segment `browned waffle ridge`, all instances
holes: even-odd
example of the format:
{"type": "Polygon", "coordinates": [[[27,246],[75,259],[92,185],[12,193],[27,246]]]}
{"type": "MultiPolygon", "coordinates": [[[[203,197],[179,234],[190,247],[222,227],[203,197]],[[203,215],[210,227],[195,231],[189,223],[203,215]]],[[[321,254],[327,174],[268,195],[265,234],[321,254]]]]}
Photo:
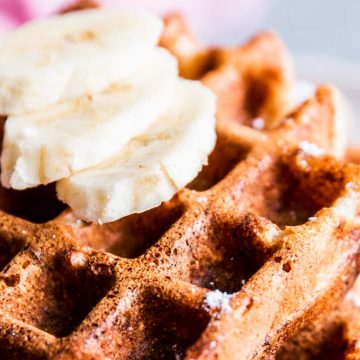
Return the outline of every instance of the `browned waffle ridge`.
{"type": "Polygon", "coordinates": [[[236,359],[291,358],[295,353],[306,358],[317,345],[304,341],[307,324],[311,334],[322,334],[327,322],[347,324],[349,331],[338,358],[356,358],[358,332],[349,319],[349,291],[358,273],[360,230],[358,214],[360,195],[360,168],[336,159],[330,155],[316,156],[306,153],[299,143],[305,141],[319,145],[334,154],[339,134],[335,133],[334,90],[323,85],[311,99],[290,115],[284,116],[289,109],[287,97],[291,76],[286,53],[276,35],[265,32],[240,49],[199,51],[202,59],[195,77],[200,78],[217,92],[220,98],[218,117],[218,141],[208,165],[190,185],[158,208],[102,226],[80,222],[67,210],[46,223],[37,224],[20,218],[41,222],[52,217],[44,206],[52,206],[54,215],[62,210],[53,199],[52,188],[40,189],[36,195],[2,190],[4,199],[0,216],[0,353],[2,359],[236,359]],[[265,119],[265,130],[257,130],[248,126],[256,115],[265,119]],[[46,190],[44,203],[34,203],[46,190]],[[29,211],[29,206],[37,211],[36,216],[29,211]]]}

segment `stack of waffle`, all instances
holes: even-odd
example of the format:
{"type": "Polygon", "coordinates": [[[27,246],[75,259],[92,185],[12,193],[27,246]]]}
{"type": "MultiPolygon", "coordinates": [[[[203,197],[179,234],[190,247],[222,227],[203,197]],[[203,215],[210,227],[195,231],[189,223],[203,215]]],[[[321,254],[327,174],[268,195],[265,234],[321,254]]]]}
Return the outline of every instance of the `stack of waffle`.
{"type": "Polygon", "coordinates": [[[319,86],[306,102],[300,101],[294,88],[291,64],[286,49],[275,34],[263,32],[241,47],[233,49],[204,49],[188,31],[181,16],[166,17],[162,42],[179,60],[181,74],[185,77],[201,80],[218,95],[217,145],[199,176],[171,200],[152,210],[103,225],[84,223],[57,202],[52,187],[46,187],[19,192],[1,189],[0,198],[0,347],[1,359],[313,359],[357,359],[360,355],[360,285],[356,285],[360,256],[360,167],[354,164],[358,153],[346,151],[345,127],[346,115],[338,91],[327,85],[319,86]]]}

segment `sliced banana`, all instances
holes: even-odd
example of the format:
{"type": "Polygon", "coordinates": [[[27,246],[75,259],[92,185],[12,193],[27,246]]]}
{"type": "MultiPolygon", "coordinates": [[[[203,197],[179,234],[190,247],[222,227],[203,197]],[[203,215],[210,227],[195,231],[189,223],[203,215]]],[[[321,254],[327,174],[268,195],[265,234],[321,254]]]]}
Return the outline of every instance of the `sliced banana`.
{"type": "Polygon", "coordinates": [[[48,183],[68,176],[75,172],[89,167],[108,159],[116,153],[133,137],[145,131],[168,107],[172,100],[174,90],[177,77],[177,62],[166,50],[159,48],[154,48],[148,57],[142,59],[142,64],[131,73],[127,79],[113,85],[101,93],[52,105],[41,111],[22,116],[11,116],[6,120],[1,163],[1,181],[3,186],[18,189],[22,189],[48,183]]]}
{"type": "Polygon", "coordinates": [[[143,11],[120,10],[116,9],[102,10],[96,9],[70,13],[66,15],[53,16],[47,19],[29,23],[3,37],[0,41],[0,115],[22,114],[41,109],[62,99],[79,97],[83,95],[98,92],[107,87],[110,83],[127,75],[138,65],[143,62],[151,48],[158,42],[162,29],[162,22],[158,17],[150,13],[143,11]]]}
{"type": "Polygon", "coordinates": [[[113,221],[129,214],[142,212],[158,205],[163,201],[170,199],[177,190],[183,187],[194,178],[206,161],[215,144],[215,99],[212,93],[199,83],[186,80],[178,80],[174,98],[168,111],[163,115],[143,134],[131,140],[118,155],[96,167],[80,172],[58,182],[57,187],[58,197],[69,205],[78,217],[90,221],[101,223],[113,221]]]}

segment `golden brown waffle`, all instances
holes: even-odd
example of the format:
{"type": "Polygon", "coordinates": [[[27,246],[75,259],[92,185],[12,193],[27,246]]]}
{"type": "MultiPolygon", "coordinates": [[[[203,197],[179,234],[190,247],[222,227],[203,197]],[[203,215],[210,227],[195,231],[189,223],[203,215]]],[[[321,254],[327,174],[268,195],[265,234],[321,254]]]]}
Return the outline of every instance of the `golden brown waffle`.
{"type": "MultiPolygon", "coordinates": [[[[324,312],[314,321],[307,323],[304,327],[299,330],[281,347],[276,356],[277,360],[298,359],[321,359],[325,360],[332,359],[337,360],[341,359],[354,360],[360,359],[360,278],[359,276],[352,288],[347,294],[344,300],[330,313],[324,312]]],[[[347,152],[345,158],[347,162],[360,163],[360,150],[354,147],[350,147],[347,152]]]]}
{"type": "Polygon", "coordinates": [[[301,329],[286,343],[281,348],[277,354],[276,359],[286,360],[289,359],[321,359],[325,360],[330,359],[358,359],[360,354],[359,351],[360,327],[360,311],[359,307],[360,303],[360,287],[359,277],[354,287],[346,296],[343,302],[335,308],[332,312],[323,314],[317,319],[307,324],[301,329]]]}
{"type": "MultiPolygon", "coordinates": [[[[76,219],[68,209],[52,220],[63,209],[54,199],[53,188],[37,189],[37,193],[2,190],[2,209],[0,216],[0,339],[1,359],[236,359],[291,358],[292,354],[306,354],[305,327],[311,323],[311,334],[321,334],[326,316],[344,321],[355,335],[346,307],[352,298],[347,292],[354,282],[358,271],[360,228],[358,215],[360,196],[360,170],[358,166],[344,163],[329,155],[318,155],[314,144],[340,156],[339,138],[343,135],[336,132],[336,97],[332,88],[325,86],[319,88],[315,96],[290,115],[280,118],[288,109],[288,87],[292,80],[288,67],[287,56],[275,35],[267,33],[259,36],[240,49],[220,51],[207,53],[196,67],[203,69],[196,76],[209,84],[219,94],[218,141],[208,165],[190,185],[158,208],[104,225],[88,224],[76,219]],[[264,118],[265,130],[250,128],[253,117],[264,118]],[[232,97],[227,103],[229,91],[232,97]]],[[[346,343],[349,360],[356,352],[356,334],[353,342],[346,343]]]]}
{"type": "Polygon", "coordinates": [[[165,16],[165,31],[160,44],[166,47],[178,58],[181,75],[187,78],[200,79],[215,92],[218,98],[218,120],[233,120],[246,124],[259,116],[265,118],[267,127],[274,124],[278,120],[290,109],[290,89],[293,84],[292,67],[288,52],[279,38],[273,32],[265,32],[256,36],[241,47],[224,49],[225,48],[204,48],[194,37],[188,29],[185,21],[179,14],[165,16]]]}

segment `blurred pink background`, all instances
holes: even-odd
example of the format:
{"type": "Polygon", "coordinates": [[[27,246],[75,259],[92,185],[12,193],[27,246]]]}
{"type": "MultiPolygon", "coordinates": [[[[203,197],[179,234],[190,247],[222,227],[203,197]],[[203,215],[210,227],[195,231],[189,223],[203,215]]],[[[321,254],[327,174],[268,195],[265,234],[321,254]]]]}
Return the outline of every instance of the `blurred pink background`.
{"type": "MultiPolygon", "coordinates": [[[[260,25],[266,12],[266,8],[267,0],[227,0],[225,1],[215,0],[128,0],[99,0],[98,3],[107,6],[119,6],[146,7],[159,13],[165,13],[178,10],[185,14],[202,38],[209,39],[231,36],[234,32],[241,33],[251,26],[260,25]]],[[[70,0],[53,0],[49,1],[39,0],[0,0],[0,32],[4,32],[30,19],[42,17],[55,12],[59,9],[74,2],[70,0]]]]}
{"type": "MultiPolygon", "coordinates": [[[[179,10],[185,15],[200,38],[207,42],[222,44],[238,44],[260,29],[269,28],[277,30],[290,48],[313,53],[318,52],[333,56],[339,56],[360,62],[360,44],[356,39],[356,35],[360,33],[360,23],[357,18],[360,11],[360,0],[304,0],[300,1],[278,0],[96,0],[104,6],[119,6],[146,7],[159,13],[164,13],[179,10]]],[[[12,28],[25,21],[53,13],[76,0],[0,0],[0,33],[12,28]]]]}

